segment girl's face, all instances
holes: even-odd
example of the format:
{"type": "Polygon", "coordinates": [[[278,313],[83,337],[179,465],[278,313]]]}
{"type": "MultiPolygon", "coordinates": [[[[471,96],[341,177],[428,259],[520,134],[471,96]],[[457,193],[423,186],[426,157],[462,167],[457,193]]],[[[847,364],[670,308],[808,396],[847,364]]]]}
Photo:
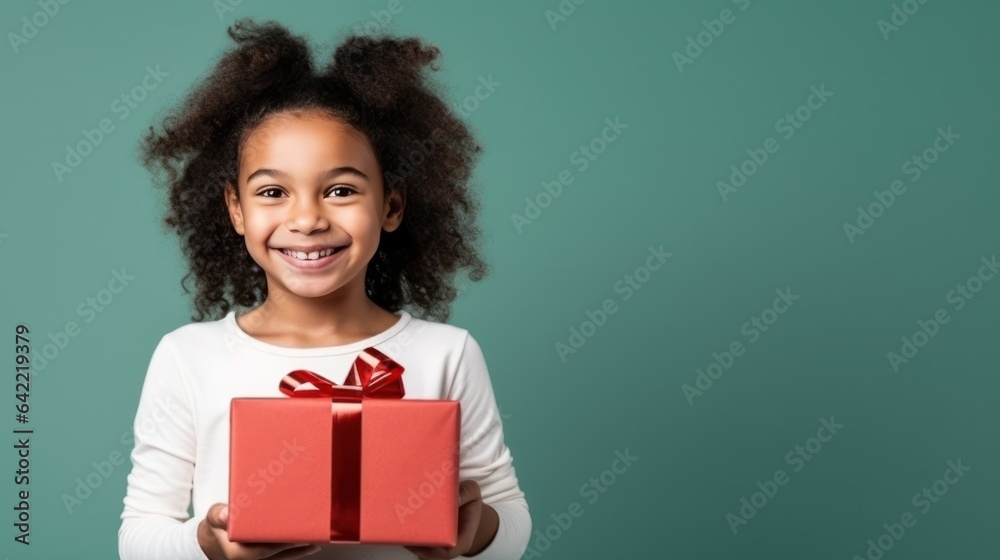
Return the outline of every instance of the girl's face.
{"type": "Polygon", "coordinates": [[[249,253],[266,274],[269,297],[280,291],[303,297],[319,298],[338,291],[348,297],[365,297],[364,283],[366,267],[377,251],[381,230],[393,231],[399,226],[402,215],[402,200],[398,192],[384,197],[381,170],[372,147],[364,134],[349,125],[321,113],[307,112],[298,116],[278,115],[270,117],[253,131],[243,146],[239,174],[239,199],[229,190],[226,199],[234,229],[244,238],[249,253]]]}

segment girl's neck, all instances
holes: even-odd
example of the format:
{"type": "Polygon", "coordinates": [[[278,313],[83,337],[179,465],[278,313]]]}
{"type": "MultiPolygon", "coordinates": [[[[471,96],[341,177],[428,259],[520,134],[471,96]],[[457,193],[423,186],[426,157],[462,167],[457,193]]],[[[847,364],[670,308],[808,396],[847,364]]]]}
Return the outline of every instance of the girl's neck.
{"type": "Polygon", "coordinates": [[[237,317],[237,323],[244,332],[261,341],[283,346],[300,347],[321,347],[345,345],[372,337],[388,329],[399,320],[398,316],[380,307],[366,297],[349,301],[321,301],[299,298],[288,293],[281,296],[269,297],[262,305],[237,317]]]}

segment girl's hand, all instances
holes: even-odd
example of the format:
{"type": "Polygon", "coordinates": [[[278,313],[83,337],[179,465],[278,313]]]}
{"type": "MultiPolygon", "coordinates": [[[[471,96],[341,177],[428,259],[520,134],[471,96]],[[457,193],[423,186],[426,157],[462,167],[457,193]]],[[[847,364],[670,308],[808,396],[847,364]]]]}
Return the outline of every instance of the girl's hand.
{"type": "Polygon", "coordinates": [[[255,560],[259,559],[290,560],[301,558],[319,551],[320,547],[316,545],[309,545],[298,543],[266,543],[240,544],[229,541],[227,529],[228,511],[227,504],[217,503],[212,505],[198,527],[198,540],[203,551],[212,560],[255,560]]]}
{"type": "Polygon", "coordinates": [[[405,546],[404,548],[416,555],[421,560],[445,560],[467,555],[476,555],[490,544],[495,536],[499,522],[496,512],[489,506],[483,503],[479,484],[474,480],[462,480],[459,485],[458,534],[457,544],[453,547],[429,547],[405,546]]]}

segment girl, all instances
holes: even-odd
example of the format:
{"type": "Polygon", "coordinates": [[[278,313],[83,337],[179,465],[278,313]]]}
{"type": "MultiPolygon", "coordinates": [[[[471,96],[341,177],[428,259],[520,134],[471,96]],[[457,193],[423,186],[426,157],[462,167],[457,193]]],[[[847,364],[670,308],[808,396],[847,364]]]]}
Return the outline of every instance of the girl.
{"type": "Polygon", "coordinates": [[[517,559],[526,549],[531,527],[527,504],[519,487],[482,350],[469,331],[443,323],[457,294],[451,279],[458,268],[471,267],[470,279],[480,281],[489,271],[474,247],[480,233],[474,222],[478,206],[466,186],[480,148],[422,71],[440,52],[416,39],[347,37],[322,72],[314,72],[307,43],[273,21],[259,25],[245,18],[227,30],[237,45],[220,59],[213,72],[164,120],[162,132],[149,131],[140,147],[144,165],[165,170],[170,206],[164,222],[178,232],[191,269],[181,285],[194,276],[196,320],[163,336],[154,350],[142,388],[135,421],[135,443],[119,533],[119,553],[124,560],[301,558],[443,558],[517,559]],[[229,402],[233,397],[280,397],[278,379],[294,369],[309,369],[341,385],[357,354],[373,345],[404,366],[405,398],[460,400],[459,543],[453,548],[293,543],[240,544],[228,541],[229,402]],[[430,319],[413,317],[402,306],[422,310],[430,319]]]}

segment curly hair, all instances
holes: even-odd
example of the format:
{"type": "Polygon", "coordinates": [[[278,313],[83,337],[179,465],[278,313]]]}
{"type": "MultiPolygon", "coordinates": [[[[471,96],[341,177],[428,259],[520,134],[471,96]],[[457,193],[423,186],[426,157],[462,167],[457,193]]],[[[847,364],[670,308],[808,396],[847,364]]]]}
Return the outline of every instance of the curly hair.
{"type": "Polygon", "coordinates": [[[482,233],[475,222],[480,207],[467,186],[481,149],[467,126],[449,109],[437,83],[421,71],[426,65],[435,71],[439,50],[417,38],[349,34],[339,45],[321,72],[315,72],[308,43],[273,20],[260,24],[243,17],[226,30],[237,45],[221,55],[213,70],[162,118],[162,132],[150,126],[139,144],[140,159],[159,187],[167,187],[169,196],[163,229],[177,233],[190,270],[180,282],[185,294],[192,275],[196,283],[194,321],[220,317],[236,306],[251,308],[265,301],[267,289],[265,274],[252,259],[240,235],[234,231],[224,201],[225,188],[238,185],[239,157],[250,133],[269,116],[316,109],[356,128],[369,138],[383,173],[384,193],[400,190],[405,196],[406,215],[395,232],[382,231],[377,252],[366,268],[365,289],[372,302],[393,313],[407,305],[415,315],[446,321],[457,292],[453,280],[458,269],[469,268],[468,278],[478,282],[491,272],[476,248],[482,233]]]}

